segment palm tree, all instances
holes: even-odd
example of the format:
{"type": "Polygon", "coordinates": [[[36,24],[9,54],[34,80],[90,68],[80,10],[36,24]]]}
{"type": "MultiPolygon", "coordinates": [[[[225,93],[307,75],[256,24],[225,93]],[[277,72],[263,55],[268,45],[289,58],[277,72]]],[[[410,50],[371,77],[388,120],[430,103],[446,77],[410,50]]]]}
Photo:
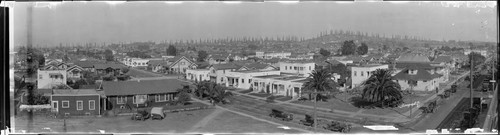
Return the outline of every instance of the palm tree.
{"type": "Polygon", "coordinates": [[[337,92],[338,90],[336,87],[336,83],[331,79],[332,75],[328,70],[324,69],[317,69],[319,70],[314,70],[307,79],[307,80],[308,81],[303,84],[303,88],[305,91],[305,93],[309,93],[309,95],[314,94],[314,116],[313,114],[314,122],[313,124],[314,130],[316,130],[317,122],[316,115],[317,101],[318,93],[326,93],[337,92]]]}
{"type": "Polygon", "coordinates": [[[363,99],[370,102],[383,102],[382,106],[384,106],[386,102],[391,101],[402,101],[403,97],[402,96],[401,86],[398,83],[394,82],[391,73],[391,71],[386,69],[377,69],[363,84],[364,86],[362,95],[362,99],[363,99]]]}
{"type": "Polygon", "coordinates": [[[226,91],[226,88],[221,85],[217,84],[213,82],[207,81],[202,81],[196,84],[196,93],[200,98],[204,98],[202,97],[206,96],[215,103],[223,102],[227,97],[232,96],[232,93],[226,91]]]}

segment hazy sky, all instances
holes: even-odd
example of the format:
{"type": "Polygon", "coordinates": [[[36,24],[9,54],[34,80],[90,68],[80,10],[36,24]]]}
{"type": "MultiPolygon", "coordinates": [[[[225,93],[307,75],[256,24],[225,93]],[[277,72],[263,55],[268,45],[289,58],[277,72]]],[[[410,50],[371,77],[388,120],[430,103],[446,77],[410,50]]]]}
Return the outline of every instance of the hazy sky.
{"type": "MultiPolygon", "coordinates": [[[[446,7],[440,2],[427,3],[417,2],[402,3],[374,2],[338,3],[332,2],[303,2],[292,4],[287,4],[272,2],[231,4],[219,2],[186,2],[178,4],[169,4],[162,2],[130,2],[113,5],[101,2],[66,2],[56,6],[46,7],[41,6],[33,8],[33,44],[59,45],[59,43],[105,42],[150,41],[236,37],[251,36],[280,36],[285,35],[302,36],[308,38],[316,35],[321,31],[332,29],[354,30],[371,33],[390,34],[403,34],[419,36],[439,40],[445,39],[491,41],[497,41],[497,6],[484,8],[458,7],[446,7]]],[[[17,45],[26,44],[27,30],[27,8],[29,3],[15,3],[15,40],[17,45]]]]}

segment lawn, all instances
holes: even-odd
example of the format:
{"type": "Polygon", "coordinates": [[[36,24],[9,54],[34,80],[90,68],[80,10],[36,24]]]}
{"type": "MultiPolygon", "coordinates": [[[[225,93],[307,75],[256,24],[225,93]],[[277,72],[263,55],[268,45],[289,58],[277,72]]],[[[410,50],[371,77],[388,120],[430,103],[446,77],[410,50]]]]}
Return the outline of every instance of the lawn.
{"type": "Polygon", "coordinates": [[[292,97],[286,96],[284,97],[280,97],[275,100],[282,101],[287,101],[292,99],[292,97]]]}
{"type": "MultiPolygon", "coordinates": [[[[338,99],[329,99],[328,102],[325,102],[321,101],[317,102],[317,106],[321,108],[333,108],[339,110],[347,111],[352,112],[356,112],[361,109],[354,106],[347,102],[342,101],[338,99]]],[[[291,103],[299,104],[303,105],[314,106],[314,102],[310,101],[292,101],[291,103]]]]}
{"type": "Polygon", "coordinates": [[[271,124],[256,120],[230,112],[223,112],[223,113],[214,118],[205,126],[200,129],[196,129],[192,132],[200,132],[204,133],[208,132],[215,133],[286,133],[290,134],[293,133],[298,134],[303,132],[291,129],[286,130],[284,129],[278,128],[278,125],[271,124]]]}
{"type": "MultiPolygon", "coordinates": [[[[193,126],[197,124],[215,111],[214,109],[208,109],[204,110],[200,110],[187,112],[173,113],[167,113],[165,119],[161,120],[132,121],[129,116],[105,117],[88,117],[70,118],[66,119],[66,131],[69,133],[81,132],[90,133],[99,133],[99,130],[103,130],[107,133],[194,133],[192,132],[201,133],[303,133],[292,129],[286,130],[280,128],[276,125],[256,120],[230,112],[223,112],[208,120],[207,124],[199,128],[193,129],[193,126]]],[[[40,116],[41,117],[35,117],[31,132],[40,133],[64,133],[64,119],[57,119],[40,116]]],[[[27,117],[16,117],[15,128],[17,133],[27,129],[27,117]]]]}
{"type": "Polygon", "coordinates": [[[240,91],[240,93],[246,94],[254,91],[252,90],[242,90],[244,91],[240,91]]]}
{"type": "MultiPolygon", "coordinates": [[[[128,133],[132,132],[137,133],[185,133],[194,125],[208,115],[212,113],[215,109],[206,109],[204,110],[200,110],[187,112],[173,113],[167,113],[166,118],[162,120],[159,120],[133,121],[130,116],[104,117],[90,117],[70,118],[66,119],[66,132],[99,132],[99,130],[105,130],[106,132],[119,133],[128,133]]],[[[33,125],[32,132],[40,133],[55,132],[64,132],[64,124],[63,119],[56,119],[44,117],[35,117],[33,125]]],[[[16,127],[16,131],[27,129],[27,117],[16,117],[15,121],[16,127]]]]}
{"type": "Polygon", "coordinates": [[[261,97],[267,97],[271,96],[271,94],[265,93],[251,93],[248,95],[251,95],[261,97]]]}
{"type": "Polygon", "coordinates": [[[158,77],[163,76],[156,73],[150,73],[147,71],[138,71],[141,69],[137,69],[131,68],[130,69],[126,74],[134,77],[140,77],[138,78],[147,77],[158,77]]]}

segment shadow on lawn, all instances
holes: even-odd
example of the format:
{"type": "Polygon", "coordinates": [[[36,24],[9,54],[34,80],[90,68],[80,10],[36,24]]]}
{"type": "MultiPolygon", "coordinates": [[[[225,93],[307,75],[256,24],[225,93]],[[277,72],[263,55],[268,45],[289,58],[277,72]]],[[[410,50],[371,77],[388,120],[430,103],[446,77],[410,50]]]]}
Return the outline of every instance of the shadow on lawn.
{"type": "Polygon", "coordinates": [[[371,109],[375,108],[375,104],[372,102],[367,101],[363,99],[361,98],[363,97],[357,96],[355,97],[351,97],[350,100],[351,104],[356,107],[361,108],[367,109],[371,109]]]}

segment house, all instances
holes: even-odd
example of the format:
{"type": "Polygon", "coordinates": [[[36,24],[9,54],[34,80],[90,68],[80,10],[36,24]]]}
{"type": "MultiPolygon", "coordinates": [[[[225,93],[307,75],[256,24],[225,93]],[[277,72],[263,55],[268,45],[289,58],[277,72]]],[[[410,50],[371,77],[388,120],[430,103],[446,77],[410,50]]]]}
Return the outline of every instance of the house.
{"type": "Polygon", "coordinates": [[[289,96],[295,98],[296,98],[300,97],[302,93],[301,92],[303,83],[305,83],[307,78],[288,74],[282,74],[278,75],[275,75],[257,76],[252,79],[252,87],[255,93],[256,92],[262,92],[269,93],[275,95],[289,96]]]}
{"type": "Polygon", "coordinates": [[[147,62],[148,66],[148,70],[150,70],[154,72],[159,72],[165,69],[165,67],[169,65],[168,61],[162,60],[151,60],[147,62]]]}
{"type": "Polygon", "coordinates": [[[406,54],[408,55],[404,55],[400,56],[397,60],[396,58],[396,63],[427,63],[431,62],[427,56],[415,54],[406,54]]]}
{"type": "Polygon", "coordinates": [[[257,76],[276,75],[280,75],[280,71],[278,70],[241,70],[237,71],[228,71],[225,76],[227,80],[227,83],[225,83],[226,88],[227,87],[232,87],[242,89],[247,89],[251,88],[253,78],[257,76]]]}
{"type": "Polygon", "coordinates": [[[279,67],[280,65],[279,71],[285,73],[294,74],[299,76],[308,77],[312,71],[316,69],[316,64],[313,62],[306,60],[298,60],[294,61],[280,62],[279,67]]]}
{"type": "Polygon", "coordinates": [[[121,70],[121,68],[122,68],[126,67],[120,64],[110,63],[106,63],[104,64],[94,64],[94,68],[97,73],[102,74],[108,74],[110,73],[119,74],[121,70]]]}
{"type": "Polygon", "coordinates": [[[53,112],[61,116],[90,116],[101,115],[101,109],[102,111],[101,104],[102,106],[101,100],[103,95],[99,93],[94,89],[73,89],[69,90],[65,89],[53,89],[50,97],[50,101],[52,108],[52,112],[53,112]]]}
{"type": "Polygon", "coordinates": [[[480,50],[476,49],[470,50],[472,49],[466,49],[465,51],[464,49],[464,54],[467,55],[468,55],[472,52],[478,53],[485,57],[489,56],[488,55],[488,51],[486,50],[480,50]]]}
{"type": "Polygon", "coordinates": [[[229,62],[230,60],[230,56],[232,55],[228,54],[213,54],[209,56],[207,60],[209,63],[210,64],[224,64],[229,62]]]}
{"type": "Polygon", "coordinates": [[[209,77],[210,70],[208,69],[190,69],[186,70],[186,79],[189,80],[196,82],[203,81],[209,81],[210,79],[210,75],[209,77]]]}
{"type": "Polygon", "coordinates": [[[94,72],[95,72],[94,65],[95,64],[101,64],[104,62],[94,61],[77,61],[72,63],[75,65],[77,65],[87,71],[94,72]]]}
{"type": "Polygon", "coordinates": [[[218,84],[224,84],[228,81],[226,76],[226,72],[233,71],[235,71],[244,66],[242,66],[232,63],[227,63],[225,64],[214,64],[209,67],[209,71],[210,71],[209,75],[210,77],[210,81],[212,81],[218,84]]]}
{"type": "Polygon", "coordinates": [[[55,87],[59,85],[66,85],[67,81],[67,71],[65,70],[38,70],[37,75],[37,88],[40,89],[50,89],[55,87]]]}
{"type": "Polygon", "coordinates": [[[400,84],[402,90],[427,91],[431,91],[437,89],[439,86],[439,80],[438,80],[442,75],[439,74],[431,71],[417,67],[414,67],[412,68],[405,69],[393,76],[393,77],[396,81],[396,82],[400,84]]]}
{"type": "Polygon", "coordinates": [[[438,64],[442,66],[445,66],[451,70],[454,70],[455,68],[455,61],[451,56],[447,55],[445,56],[438,56],[431,62],[438,64]]]}
{"type": "Polygon", "coordinates": [[[380,69],[387,69],[390,67],[387,65],[374,64],[371,64],[367,65],[363,65],[355,66],[351,67],[351,87],[357,87],[359,86],[372,75],[375,70],[380,69]]]}
{"type": "Polygon", "coordinates": [[[74,65],[66,69],[67,75],[69,79],[79,79],[83,77],[82,71],[83,73],[84,69],[83,68],[77,65],[74,65]]]}
{"type": "Polygon", "coordinates": [[[258,63],[247,63],[249,64],[245,64],[242,68],[244,68],[250,70],[264,70],[262,71],[276,70],[276,68],[268,64],[258,63]]]}
{"type": "Polygon", "coordinates": [[[174,58],[170,60],[174,61],[166,67],[166,70],[171,72],[172,73],[179,73],[183,74],[186,73],[186,70],[191,69],[197,69],[197,65],[193,60],[186,58],[188,57],[182,56],[177,56],[174,58]]]}
{"type": "Polygon", "coordinates": [[[144,106],[149,106],[158,105],[163,106],[168,103],[176,100],[177,91],[175,90],[182,88],[185,83],[176,79],[166,79],[162,80],[148,80],[126,81],[119,81],[115,82],[111,81],[107,81],[103,82],[102,87],[105,93],[107,98],[106,102],[110,102],[112,110],[119,109],[130,109],[139,107],[144,106]]]}
{"type": "Polygon", "coordinates": [[[293,54],[290,52],[270,52],[256,51],[255,53],[257,58],[268,59],[277,58],[281,59],[283,58],[287,58],[293,54]]]}
{"type": "Polygon", "coordinates": [[[233,54],[235,55],[231,55],[231,58],[236,61],[247,60],[248,58],[248,57],[241,54],[233,54]]]}

